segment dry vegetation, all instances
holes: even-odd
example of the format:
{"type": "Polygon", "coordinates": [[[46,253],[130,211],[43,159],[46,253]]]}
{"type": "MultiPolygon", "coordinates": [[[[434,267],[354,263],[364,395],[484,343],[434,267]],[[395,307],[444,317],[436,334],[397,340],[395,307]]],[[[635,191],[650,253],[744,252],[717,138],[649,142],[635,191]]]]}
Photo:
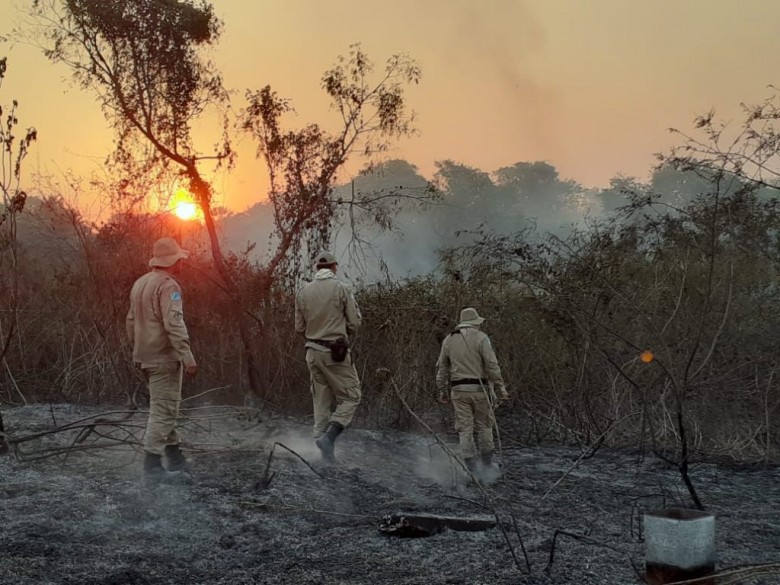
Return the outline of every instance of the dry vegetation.
{"type": "MultiPolygon", "coordinates": [[[[744,461],[776,461],[778,396],[774,379],[777,339],[774,240],[768,235],[778,222],[774,203],[741,191],[723,197],[715,251],[710,247],[711,209],[707,200],[695,201],[682,213],[650,221],[639,206],[633,219],[598,226],[565,240],[549,239],[533,245],[525,233],[514,237],[487,236],[481,241],[446,254],[441,274],[400,282],[385,281],[356,290],[366,323],[353,345],[366,393],[357,424],[373,428],[408,428],[411,419],[395,397],[382,391],[381,367],[393,371],[414,411],[433,418],[442,415],[434,401],[433,374],[441,339],[450,331],[460,306],[475,305],[483,314],[514,397],[508,413],[511,432],[526,444],[551,441],[588,447],[644,445],[661,455],[676,456],[680,440],[679,412],[681,408],[691,457],[718,457],[744,461]],[[654,351],[655,361],[647,365],[638,358],[645,348],[654,351]]],[[[202,371],[187,392],[208,392],[212,403],[252,404],[271,412],[301,415],[309,411],[308,382],[300,341],[292,331],[292,289],[279,285],[267,296],[253,293],[261,274],[245,256],[226,259],[247,311],[256,319],[252,342],[258,358],[261,392],[251,393],[232,297],[217,285],[197,234],[159,220],[127,215],[92,230],[56,201],[49,201],[21,223],[25,239],[20,272],[20,306],[16,332],[6,357],[0,396],[8,404],[43,401],[143,405],[145,389],[132,365],[124,333],[127,293],[133,280],[144,271],[151,241],[174,228],[196,252],[183,277],[186,316],[202,371]],[[33,230],[34,218],[43,218],[53,230],[33,230]]]]}

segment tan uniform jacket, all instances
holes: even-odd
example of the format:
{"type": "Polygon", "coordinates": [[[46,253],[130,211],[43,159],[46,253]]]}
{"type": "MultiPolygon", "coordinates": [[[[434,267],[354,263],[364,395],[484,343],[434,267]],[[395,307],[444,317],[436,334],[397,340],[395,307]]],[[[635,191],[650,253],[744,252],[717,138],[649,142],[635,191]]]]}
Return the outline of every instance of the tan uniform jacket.
{"type": "MultiPolygon", "coordinates": [[[[489,338],[486,334],[475,328],[467,326],[459,326],[458,331],[449,335],[444,339],[437,365],[437,387],[440,392],[446,392],[449,388],[449,383],[459,380],[468,379],[487,379],[499,390],[504,389],[504,383],[495,353],[489,338]]],[[[465,386],[457,388],[465,389],[465,386]]]]}
{"type": "Polygon", "coordinates": [[[130,296],[130,308],[126,320],[127,333],[133,348],[133,360],[142,366],[181,361],[186,366],[196,363],[191,350],[188,332],[184,321],[181,290],[179,285],[172,275],[162,270],[154,269],[138,279],[133,285],[130,296]]]}
{"type": "MultiPolygon", "coordinates": [[[[295,309],[295,328],[298,333],[303,333],[307,340],[332,340],[352,334],[359,328],[362,318],[358,305],[347,286],[336,278],[334,273],[329,270],[320,270],[314,280],[303,287],[296,296],[295,309]]],[[[314,343],[307,342],[306,346],[315,349],[324,350],[327,349],[314,343]]]]}

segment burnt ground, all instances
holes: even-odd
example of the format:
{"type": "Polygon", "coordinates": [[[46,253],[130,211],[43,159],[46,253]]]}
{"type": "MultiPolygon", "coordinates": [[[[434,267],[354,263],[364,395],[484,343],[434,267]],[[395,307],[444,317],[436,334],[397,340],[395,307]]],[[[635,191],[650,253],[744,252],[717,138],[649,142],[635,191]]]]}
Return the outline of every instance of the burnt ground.
{"type": "MultiPolygon", "coordinates": [[[[504,445],[505,478],[486,489],[509,529],[512,545],[519,545],[508,515],[514,515],[531,564],[529,575],[519,548],[522,571],[516,568],[499,528],[474,533],[449,531],[426,538],[395,538],[378,531],[382,515],[403,510],[452,515],[484,515],[481,491],[465,484],[433,438],[415,434],[351,429],[338,440],[339,465],[323,466],[302,422],[279,419],[259,422],[233,409],[208,409],[191,413],[182,433],[194,456],[193,485],[149,486],[141,480],[140,459],[130,446],[27,463],[12,456],[0,458],[0,583],[17,585],[296,584],[610,584],[639,582],[630,561],[642,567],[641,512],[687,501],[677,472],[655,459],[628,452],[603,449],[582,462],[549,494],[543,497],[581,455],[576,447],[504,445]],[[292,454],[277,447],[270,467],[273,477],[267,486],[261,482],[271,447],[278,440],[309,461],[317,474],[292,454]],[[559,537],[551,570],[546,571],[555,529],[586,536],[589,541],[559,537]]],[[[739,468],[710,463],[694,465],[692,475],[707,509],[716,515],[718,567],[780,561],[780,468],[739,468]]],[[[61,405],[5,409],[4,415],[9,432],[18,437],[94,414],[97,410],[61,405]]],[[[72,431],[22,445],[26,452],[70,445],[75,435],[72,431]]],[[[780,577],[765,577],[752,583],[780,583],[780,577]]],[[[130,421],[144,422],[143,414],[130,421]]]]}

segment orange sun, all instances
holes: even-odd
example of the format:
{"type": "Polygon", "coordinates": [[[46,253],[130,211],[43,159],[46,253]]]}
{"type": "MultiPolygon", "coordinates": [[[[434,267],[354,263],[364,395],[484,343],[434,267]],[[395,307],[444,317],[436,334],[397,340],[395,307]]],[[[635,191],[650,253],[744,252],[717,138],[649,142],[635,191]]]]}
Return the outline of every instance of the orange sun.
{"type": "Polygon", "coordinates": [[[174,212],[176,216],[183,220],[191,220],[195,218],[197,214],[197,205],[193,202],[180,201],[182,202],[177,203],[174,212]]]}
{"type": "Polygon", "coordinates": [[[183,189],[178,189],[174,196],[171,203],[172,207],[171,211],[180,219],[184,221],[189,221],[197,219],[200,217],[199,209],[197,205],[192,199],[190,193],[183,189]]]}

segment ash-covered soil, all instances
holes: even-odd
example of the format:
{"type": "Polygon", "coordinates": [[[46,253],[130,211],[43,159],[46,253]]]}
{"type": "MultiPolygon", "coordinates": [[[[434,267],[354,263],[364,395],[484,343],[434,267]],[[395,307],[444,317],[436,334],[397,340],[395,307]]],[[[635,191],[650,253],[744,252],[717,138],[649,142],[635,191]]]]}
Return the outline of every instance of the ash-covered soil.
{"type": "MultiPolygon", "coordinates": [[[[582,461],[549,493],[582,453],[573,447],[504,445],[504,478],[486,488],[522,564],[518,570],[500,529],[472,533],[448,531],[431,537],[399,539],[378,531],[383,514],[406,511],[462,516],[485,515],[483,494],[463,478],[433,438],[406,433],[350,429],[338,440],[338,465],[324,466],[310,438],[308,424],[280,419],[259,422],[232,409],[192,411],[181,433],[195,461],[191,485],[146,485],[141,477],[141,459],[131,446],[27,462],[11,456],[0,457],[0,583],[17,585],[298,584],[612,584],[640,582],[631,563],[642,569],[644,552],[640,519],[643,511],[688,503],[677,471],[636,453],[602,450],[582,461]],[[271,480],[263,482],[269,452],[276,441],[285,445],[309,461],[317,474],[291,453],[277,446],[270,466],[271,480]],[[588,538],[559,537],[551,569],[546,571],[556,528],[588,538]],[[514,516],[530,562],[530,575],[510,515],[514,516]]],[[[738,468],[708,463],[693,466],[692,477],[708,510],[716,515],[718,568],[780,561],[780,469],[773,467],[738,468]]],[[[95,414],[98,410],[69,406],[34,406],[3,410],[8,431],[16,438],[95,414]]],[[[21,445],[26,453],[72,444],[77,433],[71,431],[21,445]]],[[[752,583],[779,583],[778,578],[765,577],[752,583]]],[[[136,415],[129,423],[143,425],[145,415],[136,415]]],[[[453,447],[457,440],[451,435],[444,437],[453,447]]]]}

